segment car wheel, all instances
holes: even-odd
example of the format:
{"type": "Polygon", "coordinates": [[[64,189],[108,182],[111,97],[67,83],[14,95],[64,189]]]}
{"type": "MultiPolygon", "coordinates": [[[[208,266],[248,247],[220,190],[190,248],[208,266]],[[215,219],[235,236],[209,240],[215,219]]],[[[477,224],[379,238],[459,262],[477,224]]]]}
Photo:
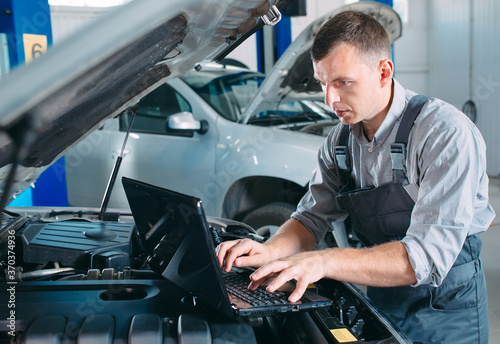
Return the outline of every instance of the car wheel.
{"type": "Polygon", "coordinates": [[[269,237],[274,235],[280,226],[289,219],[291,214],[295,211],[296,207],[292,204],[281,202],[276,202],[267,204],[254,210],[244,217],[242,221],[255,229],[260,236],[269,237]]]}

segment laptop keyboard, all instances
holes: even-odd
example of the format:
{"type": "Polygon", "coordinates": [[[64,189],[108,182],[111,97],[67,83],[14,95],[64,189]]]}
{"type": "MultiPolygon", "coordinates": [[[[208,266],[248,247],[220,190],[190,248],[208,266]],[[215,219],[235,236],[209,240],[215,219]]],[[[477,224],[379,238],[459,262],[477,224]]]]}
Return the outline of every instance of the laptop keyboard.
{"type": "Polygon", "coordinates": [[[237,274],[228,273],[230,274],[223,274],[227,292],[253,306],[277,305],[290,303],[289,302],[286,295],[280,291],[276,291],[272,293],[267,292],[264,288],[259,287],[255,290],[248,290],[249,279],[237,274]]]}

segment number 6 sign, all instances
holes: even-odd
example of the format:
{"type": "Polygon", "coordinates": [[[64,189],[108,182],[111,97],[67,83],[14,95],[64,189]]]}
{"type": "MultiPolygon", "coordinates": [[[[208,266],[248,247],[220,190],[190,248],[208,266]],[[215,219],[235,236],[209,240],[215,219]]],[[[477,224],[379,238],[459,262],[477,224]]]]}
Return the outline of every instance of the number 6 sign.
{"type": "Polygon", "coordinates": [[[47,36],[43,35],[27,34],[23,34],[23,38],[25,55],[25,62],[28,63],[40,56],[42,54],[46,52],[47,48],[47,36]]]}

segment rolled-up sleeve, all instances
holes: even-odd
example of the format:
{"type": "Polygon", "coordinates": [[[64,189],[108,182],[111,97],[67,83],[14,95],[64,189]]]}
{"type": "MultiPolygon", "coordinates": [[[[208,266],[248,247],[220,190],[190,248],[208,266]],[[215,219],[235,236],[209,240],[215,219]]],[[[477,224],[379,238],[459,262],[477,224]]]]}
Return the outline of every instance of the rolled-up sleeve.
{"type": "Polygon", "coordinates": [[[411,138],[414,147],[409,153],[408,159],[418,163],[409,170],[419,187],[418,197],[412,213],[410,227],[402,241],[406,248],[410,262],[414,270],[417,281],[416,285],[429,284],[433,286],[440,286],[461,250],[467,236],[486,230],[494,217],[494,212],[488,202],[488,180],[486,172],[485,144],[477,128],[457,111],[442,111],[443,104],[435,103],[427,110],[429,114],[416,123],[411,138]],[[444,118],[440,121],[435,120],[435,116],[444,118]],[[439,113],[431,114],[439,109],[439,113]]]}

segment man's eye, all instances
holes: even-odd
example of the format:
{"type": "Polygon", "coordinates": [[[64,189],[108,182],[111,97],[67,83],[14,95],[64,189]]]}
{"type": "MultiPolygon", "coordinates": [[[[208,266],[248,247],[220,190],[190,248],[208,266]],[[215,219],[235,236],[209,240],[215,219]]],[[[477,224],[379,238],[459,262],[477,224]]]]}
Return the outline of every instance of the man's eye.
{"type": "Polygon", "coordinates": [[[346,81],[343,80],[339,81],[340,84],[344,86],[347,86],[349,83],[349,81],[346,81]]]}

